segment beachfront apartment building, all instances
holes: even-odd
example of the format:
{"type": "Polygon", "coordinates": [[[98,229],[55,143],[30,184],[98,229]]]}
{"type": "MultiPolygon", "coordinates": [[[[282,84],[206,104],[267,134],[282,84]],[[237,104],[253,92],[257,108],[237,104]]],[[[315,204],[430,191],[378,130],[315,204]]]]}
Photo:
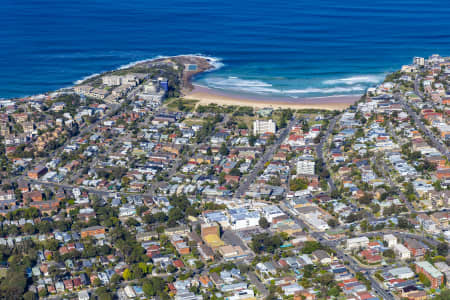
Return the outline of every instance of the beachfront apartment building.
{"type": "Polygon", "coordinates": [[[148,77],[146,74],[139,74],[131,73],[133,74],[128,74],[121,76],[117,75],[103,76],[102,78],[102,82],[104,85],[113,86],[126,85],[135,86],[141,81],[148,77]]]}
{"type": "Polygon", "coordinates": [[[103,89],[97,88],[93,88],[92,90],[85,94],[87,96],[93,98],[102,100],[106,98],[106,97],[109,93],[108,91],[103,89]]]}
{"type": "Polygon", "coordinates": [[[122,76],[112,75],[110,76],[104,76],[102,77],[102,81],[104,85],[113,86],[117,86],[122,84],[122,76]]]}
{"type": "Polygon", "coordinates": [[[414,65],[420,66],[424,66],[425,62],[425,59],[422,57],[414,57],[413,62],[414,65]]]}
{"type": "Polygon", "coordinates": [[[268,120],[255,120],[253,123],[253,133],[255,136],[258,135],[268,133],[276,134],[276,123],[271,119],[268,120]]]}

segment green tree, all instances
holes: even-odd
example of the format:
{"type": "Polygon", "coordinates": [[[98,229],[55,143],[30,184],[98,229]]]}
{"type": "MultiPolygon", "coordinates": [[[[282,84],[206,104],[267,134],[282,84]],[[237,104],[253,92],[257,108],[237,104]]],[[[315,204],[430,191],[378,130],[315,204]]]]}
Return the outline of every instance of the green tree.
{"type": "Polygon", "coordinates": [[[144,274],[147,274],[149,271],[149,267],[146,263],[142,262],[140,262],[139,261],[138,266],[144,274]]]}
{"type": "Polygon", "coordinates": [[[181,208],[177,207],[173,207],[169,212],[169,222],[172,221],[178,221],[184,218],[184,214],[181,208]]]}
{"type": "Polygon", "coordinates": [[[323,249],[323,247],[319,242],[315,241],[306,241],[303,248],[302,249],[302,253],[306,254],[310,254],[315,251],[321,249],[323,249]]]}
{"type": "Polygon", "coordinates": [[[443,256],[447,256],[448,252],[448,243],[439,243],[436,249],[438,254],[438,255],[443,256]]]}
{"type": "Polygon", "coordinates": [[[171,265],[168,265],[167,270],[168,273],[174,273],[178,270],[175,266],[171,265]]]}
{"type": "Polygon", "coordinates": [[[129,281],[130,280],[132,276],[131,271],[127,268],[126,268],[123,273],[122,276],[123,277],[125,281],[129,281]]]}
{"type": "Polygon", "coordinates": [[[339,287],[337,286],[333,286],[330,290],[329,288],[327,295],[333,297],[338,297],[341,291],[339,287]]]}
{"type": "Polygon", "coordinates": [[[39,293],[38,292],[40,298],[45,298],[48,294],[48,292],[46,288],[44,288],[40,290],[39,293]]]}
{"type": "Polygon", "coordinates": [[[27,280],[25,274],[25,269],[23,266],[19,265],[19,261],[16,261],[16,259],[11,259],[12,257],[8,261],[11,267],[8,270],[5,278],[1,281],[0,286],[0,295],[6,299],[22,299],[22,295],[24,294],[25,288],[27,284],[27,280]]]}
{"type": "Polygon", "coordinates": [[[339,222],[334,218],[330,218],[332,219],[328,219],[327,222],[328,225],[333,228],[337,227],[339,224],[339,222]]]}
{"type": "Polygon", "coordinates": [[[419,273],[419,279],[426,287],[430,287],[431,286],[431,282],[423,273],[419,273]]]}
{"type": "Polygon", "coordinates": [[[404,229],[408,229],[413,227],[413,225],[405,218],[398,218],[398,227],[404,229]]]}
{"type": "Polygon", "coordinates": [[[225,143],[222,143],[219,149],[219,153],[224,156],[228,155],[229,153],[229,151],[225,143]]]}
{"type": "Polygon", "coordinates": [[[443,290],[442,290],[440,294],[433,299],[437,300],[449,300],[450,298],[450,291],[449,289],[445,289],[443,290]]]}
{"type": "Polygon", "coordinates": [[[36,294],[31,291],[27,291],[23,296],[23,299],[26,300],[37,300],[37,298],[36,294]]]}
{"type": "Polygon", "coordinates": [[[99,287],[95,292],[98,298],[98,300],[112,300],[113,298],[113,297],[110,292],[109,292],[107,288],[103,287],[99,287]]]}
{"type": "Polygon", "coordinates": [[[283,243],[283,238],[278,234],[270,235],[267,233],[260,233],[262,234],[257,234],[252,236],[251,244],[250,244],[252,249],[255,253],[259,254],[263,252],[274,253],[276,249],[278,249],[283,243]]]}
{"type": "Polygon", "coordinates": [[[150,297],[150,296],[154,296],[156,293],[156,292],[151,282],[149,281],[148,281],[144,283],[142,289],[143,287],[143,291],[145,294],[146,295],[150,297]]]}
{"type": "Polygon", "coordinates": [[[112,284],[116,284],[120,283],[120,282],[122,278],[121,279],[120,275],[116,274],[113,274],[111,277],[110,281],[112,284]]]}
{"type": "Polygon", "coordinates": [[[270,223],[268,221],[265,217],[261,217],[259,220],[259,226],[264,229],[266,229],[270,227],[270,223]]]}
{"type": "Polygon", "coordinates": [[[371,194],[369,193],[364,193],[364,195],[358,199],[361,204],[368,205],[370,204],[373,198],[371,194]]]}
{"type": "Polygon", "coordinates": [[[149,279],[144,279],[143,286],[143,290],[146,296],[151,297],[157,295],[161,296],[166,297],[166,293],[165,290],[166,284],[162,278],[158,277],[153,277],[149,279]]]}
{"type": "Polygon", "coordinates": [[[395,257],[395,253],[392,249],[388,249],[383,252],[383,256],[386,257],[394,259],[395,257]]]}
{"type": "Polygon", "coordinates": [[[331,273],[327,273],[323,274],[317,278],[318,282],[323,286],[327,286],[331,284],[334,280],[334,275],[331,273]]]}
{"type": "Polygon", "coordinates": [[[306,179],[300,178],[295,178],[291,180],[290,185],[290,190],[292,191],[296,191],[303,190],[307,189],[308,185],[308,181],[306,179]]]}

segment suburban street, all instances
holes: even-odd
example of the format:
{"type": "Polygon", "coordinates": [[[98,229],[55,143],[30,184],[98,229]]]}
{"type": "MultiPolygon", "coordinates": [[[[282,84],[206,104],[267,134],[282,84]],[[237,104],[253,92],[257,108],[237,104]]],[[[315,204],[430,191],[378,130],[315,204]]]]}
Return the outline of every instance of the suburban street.
{"type": "MultiPolygon", "coordinates": [[[[337,256],[347,263],[350,270],[354,273],[361,272],[365,273],[367,277],[370,281],[373,289],[380,295],[385,299],[394,299],[394,297],[383,289],[378,282],[370,272],[371,268],[365,268],[360,265],[350,256],[349,256],[339,249],[339,244],[345,239],[332,240],[328,240],[324,232],[313,231],[309,231],[310,235],[322,244],[327,246],[336,251],[337,256]]],[[[285,213],[295,220],[297,224],[301,226],[304,229],[309,228],[304,221],[299,218],[290,211],[285,204],[279,207],[281,207],[285,213]]]]}
{"type": "Polygon", "coordinates": [[[258,161],[250,173],[244,177],[235,193],[235,198],[239,198],[243,196],[250,186],[254,181],[258,175],[260,171],[264,170],[265,163],[269,161],[273,156],[276,152],[281,144],[287,136],[295,122],[295,118],[292,118],[288,124],[283,130],[279,136],[276,140],[273,145],[271,145],[269,149],[265,151],[264,155],[258,161]]]}
{"type": "MultiPolygon", "coordinates": [[[[382,172],[384,178],[387,179],[390,186],[395,187],[396,185],[389,174],[389,168],[386,163],[383,159],[381,159],[377,162],[381,163],[381,165],[377,164],[374,165],[382,172]]],[[[399,189],[397,189],[398,194],[400,199],[408,208],[411,212],[415,213],[416,211],[414,207],[411,202],[407,199],[403,192],[399,189]]]]}
{"type": "Polygon", "coordinates": [[[75,4],[60,0],[57,5],[43,1],[5,1],[2,58],[5,62],[0,88],[0,300],[38,299],[119,300],[196,300],[215,299],[238,300],[450,300],[450,35],[446,34],[448,8],[445,1],[385,3],[348,1],[337,4],[300,1],[225,1],[166,1],[87,1],[75,4]]]}
{"type": "MultiPolygon", "coordinates": [[[[433,146],[441,152],[445,156],[450,160],[450,153],[447,147],[442,143],[440,139],[436,138],[433,132],[425,126],[421,119],[402,96],[397,94],[395,97],[402,105],[403,107],[413,119],[418,128],[430,139],[433,146]]],[[[416,78],[415,87],[415,91],[419,97],[423,100],[423,96],[417,87],[417,80],[416,78]]]]}
{"type": "Polygon", "coordinates": [[[447,147],[443,144],[442,144],[440,140],[436,138],[432,132],[425,126],[419,117],[416,113],[409,105],[405,100],[401,98],[400,101],[403,106],[408,113],[413,119],[420,130],[425,133],[427,137],[429,137],[434,147],[437,149],[445,156],[450,160],[450,154],[448,151],[447,147]]]}
{"type": "MultiPolygon", "coordinates": [[[[335,126],[338,119],[338,117],[334,117],[330,122],[327,130],[317,146],[316,147],[316,152],[318,157],[323,163],[323,167],[327,168],[326,161],[323,155],[323,148],[326,143],[327,142],[330,135],[333,131],[335,126]]],[[[327,179],[330,190],[332,191],[336,190],[336,187],[333,180],[332,176],[329,176],[327,179]]]]}

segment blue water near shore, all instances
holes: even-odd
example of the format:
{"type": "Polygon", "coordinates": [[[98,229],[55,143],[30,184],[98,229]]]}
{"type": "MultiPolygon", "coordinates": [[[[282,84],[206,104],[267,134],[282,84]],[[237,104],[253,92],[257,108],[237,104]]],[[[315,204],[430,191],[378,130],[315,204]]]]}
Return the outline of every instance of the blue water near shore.
{"type": "Polygon", "coordinates": [[[198,77],[196,82],[213,88],[238,92],[291,97],[324,96],[362,93],[364,89],[381,80],[386,73],[410,62],[413,56],[426,56],[437,53],[450,55],[450,3],[440,0],[386,0],[372,1],[350,0],[293,1],[279,0],[229,0],[225,1],[205,0],[128,0],[67,0],[63,1],[35,0],[1,0],[2,11],[0,23],[0,97],[14,97],[35,94],[68,86],[75,81],[91,74],[113,69],[128,63],[157,56],[199,53],[220,58],[224,64],[222,68],[198,77]]]}

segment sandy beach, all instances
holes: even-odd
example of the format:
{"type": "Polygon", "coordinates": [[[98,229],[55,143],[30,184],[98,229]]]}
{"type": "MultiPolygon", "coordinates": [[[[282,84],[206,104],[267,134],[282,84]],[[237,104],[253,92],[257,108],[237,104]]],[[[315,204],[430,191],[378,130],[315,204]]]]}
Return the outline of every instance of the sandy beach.
{"type": "Polygon", "coordinates": [[[250,96],[233,94],[220,91],[197,85],[194,85],[194,88],[190,91],[184,91],[184,99],[198,100],[200,105],[205,105],[213,103],[220,105],[228,105],[249,106],[257,108],[271,107],[274,108],[311,109],[342,110],[348,107],[360,99],[360,95],[333,96],[327,97],[303,98],[294,98],[290,99],[286,98],[282,98],[250,96]]]}

